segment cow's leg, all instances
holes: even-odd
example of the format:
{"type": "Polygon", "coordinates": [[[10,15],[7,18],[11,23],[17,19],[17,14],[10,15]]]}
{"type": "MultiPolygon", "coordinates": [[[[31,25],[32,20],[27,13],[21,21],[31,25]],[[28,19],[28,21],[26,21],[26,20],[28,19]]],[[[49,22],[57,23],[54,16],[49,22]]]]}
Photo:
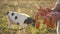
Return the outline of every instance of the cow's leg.
{"type": "Polygon", "coordinates": [[[9,21],[8,26],[8,28],[12,28],[12,25],[9,21]]]}
{"type": "Polygon", "coordinates": [[[28,34],[26,33],[27,31],[27,30],[23,25],[23,30],[22,28],[23,34],[28,34]]]}
{"type": "Polygon", "coordinates": [[[58,21],[57,22],[57,34],[60,34],[60,20],[58,21]]]}
{"type": "Polygon", "coordinates": [[[20,24],[19,25],[18,34],[21,34],[21,31],[23,26],[20,24]]]}
{"type": "Polygon", "coordinates": [[[24,24],[20,24],[19,27],[18,34],[21,34],[19,33],[23,34],[26,34],[26,28],[24,27],[25,25],[24,24]],[[21,33],[21,32],[22,32],[23,33],[21,33]]]}
{"type": "Polygon", "coordinates": [[[10,20],[8,20],[8,28],[12,28],[12,24],[10,20]]]}
{"type": "Polygon", "coordinates": [[[27,34],[27,29],[25,29],[27,28],[23,29],[24,34],[27,34]]]}

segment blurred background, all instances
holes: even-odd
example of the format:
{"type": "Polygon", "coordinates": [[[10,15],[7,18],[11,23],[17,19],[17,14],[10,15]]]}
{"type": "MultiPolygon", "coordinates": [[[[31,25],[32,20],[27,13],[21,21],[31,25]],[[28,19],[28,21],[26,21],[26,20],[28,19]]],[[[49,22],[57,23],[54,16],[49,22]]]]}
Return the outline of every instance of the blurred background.
{"type": "MultiPolygon", "coordinates": [[[[7,18],[6,12],[9,11],[17,12],[24,13],[30,15],[33,19],[34,17],[34,15],[36,11],[37,11],[39,6],[41,6],[45,8],[46,7],[53,8],[55,6],[56,0],[0,0],[0,34],[17,34],[18,30],[18,26],[17,25],[13,25],[13,28],[12,26],[13,29],[8,29],[7,26],[8,23],[7,18]]],[[[28,33],[33,34],[56,34],[56,26],[55,28],[50,30],[50,29],[45,26],[46,25],[41,24],[41,28],[38,30],[35,28],[28,26],[27,27],[28,31],[25,33],[30,34],[28,33]],[[30,28],[29,29],[29,27],[30,27],[30,28]],[[47,28],[47,29],[46,30],[46,28],[47,28]]],[[[41,20],[40,20],[41,22],[43,21],[41,20]]],[[[40,17],[40,19],[41,19],[41,18],[40,17]]],[[[22,31],[22,33],[23,33],[23,32],[22,31]]]]}

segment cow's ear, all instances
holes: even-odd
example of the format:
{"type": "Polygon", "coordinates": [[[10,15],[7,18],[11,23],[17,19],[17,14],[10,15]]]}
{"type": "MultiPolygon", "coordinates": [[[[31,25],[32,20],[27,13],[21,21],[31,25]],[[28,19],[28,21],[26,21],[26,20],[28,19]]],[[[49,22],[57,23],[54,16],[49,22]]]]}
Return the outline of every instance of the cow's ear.
{"type": "Polygon", "coordinates": [[[13,16],[14,14],[15,13],[10,14],[13,16]]]}
{"type": "Polygon", "coordinates": [[[10,12],[7,12],[7,16],[9,13],[10,12]]]}

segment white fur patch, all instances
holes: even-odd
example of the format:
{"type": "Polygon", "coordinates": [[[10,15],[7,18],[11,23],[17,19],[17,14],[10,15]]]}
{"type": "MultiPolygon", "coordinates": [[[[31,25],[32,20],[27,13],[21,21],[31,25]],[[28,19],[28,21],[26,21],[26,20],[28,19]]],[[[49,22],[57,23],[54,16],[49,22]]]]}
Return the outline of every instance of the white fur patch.
{"type": "Polygon", "coordinates": [[[29,17],[31,17],[29,15],[22,13],[13,12],[9,12],[8,16],[7,14],[9,20],[13,23],[17,23],[15,24],[19,23],[19,26],[22,27],[24,26],[24,20],[28,18],[29,17]],[[17,16],[17,19],[15,21],[15,16],[17,16]],[[10,14],[14,13],[14,15],[13,16],[10,14]]]}

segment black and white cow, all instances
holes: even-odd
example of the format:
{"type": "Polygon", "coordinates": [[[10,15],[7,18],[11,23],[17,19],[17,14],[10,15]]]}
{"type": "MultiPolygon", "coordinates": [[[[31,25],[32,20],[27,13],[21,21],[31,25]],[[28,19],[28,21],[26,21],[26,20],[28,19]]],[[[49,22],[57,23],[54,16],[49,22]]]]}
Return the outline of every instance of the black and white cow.
{"type": "Polygon", "coordinates": [[[10,22],[8,25],[8,27],[11,27],[11,24],[14,23],[19,25],[20,26],[19,29],[24,28],[26,24],[28,25],[29,24],[33,24],[31,25],[35,26],[35,22],[37,22],[28,15],[23,13],[12,12],[10,11],[8,12],[7,13],[8,19],[10,22]]]}

